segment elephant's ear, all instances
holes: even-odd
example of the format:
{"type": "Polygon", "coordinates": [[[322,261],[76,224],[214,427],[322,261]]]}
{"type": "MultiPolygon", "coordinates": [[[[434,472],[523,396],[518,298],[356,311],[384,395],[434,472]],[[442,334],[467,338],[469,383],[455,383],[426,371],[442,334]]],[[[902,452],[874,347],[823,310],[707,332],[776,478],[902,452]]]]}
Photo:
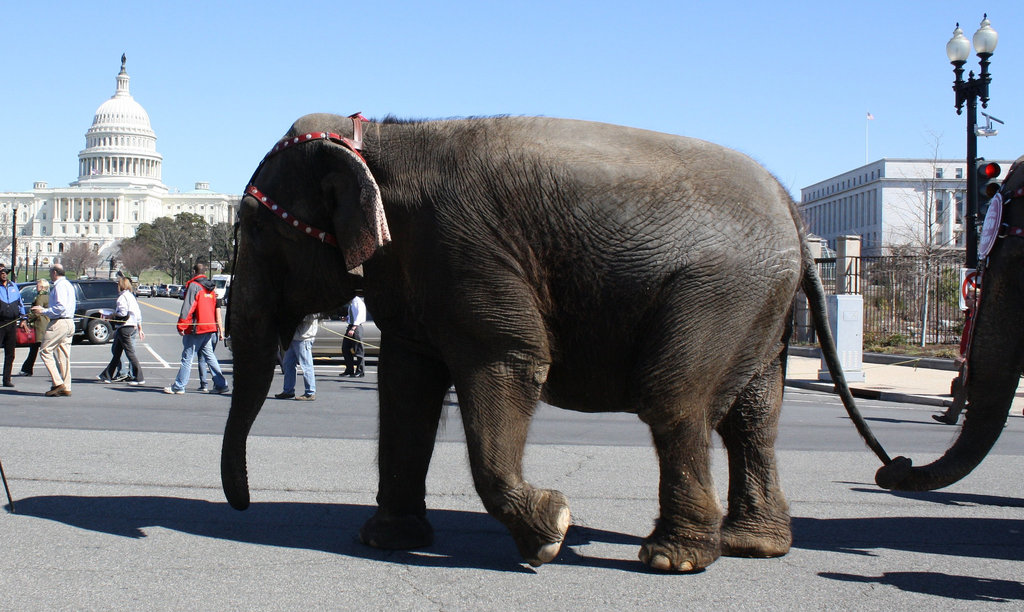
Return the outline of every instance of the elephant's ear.
{"type": "Polygon", "coordinates": [[[334,230],[344,256],[346,272],[356,269],[380,248],[392,240],[385,215],[379,187],[365,162],[359,155],[344,147],[338,147],[351,173],[355,177],[358,194],[356,202],[338,202],[333,215],[334,230]]]}

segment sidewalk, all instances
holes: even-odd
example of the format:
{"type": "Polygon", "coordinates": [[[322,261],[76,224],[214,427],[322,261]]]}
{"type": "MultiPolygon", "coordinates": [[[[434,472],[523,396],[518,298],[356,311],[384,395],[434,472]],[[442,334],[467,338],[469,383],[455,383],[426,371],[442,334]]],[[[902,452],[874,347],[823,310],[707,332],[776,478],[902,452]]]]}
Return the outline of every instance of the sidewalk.
{"type": "MultiPolygon", "coordinates": [[[[865,382],[850,383],[852,394],[859,398],[946,407],[951,404],[950,386],[957,373],[956,371],[931,367],[921,367],[921,363],[933,366],[941,366],[940,360],[916,360],[911,358],[893,363],[871,363],[866,360],[871,358],[867,356],[863,366],[865,382]]],[[[818,372],[822,367],[820,358],[804,356],[810,352],[805,349],[797,351],[802,355],[790,354],[788,362],[786,386],[832,392],[833,383],[819,380],[818,372]]],[[[1019,413],[1024,407],[1024,384],[1017,390],[1012,410],[1019,413]]]]}

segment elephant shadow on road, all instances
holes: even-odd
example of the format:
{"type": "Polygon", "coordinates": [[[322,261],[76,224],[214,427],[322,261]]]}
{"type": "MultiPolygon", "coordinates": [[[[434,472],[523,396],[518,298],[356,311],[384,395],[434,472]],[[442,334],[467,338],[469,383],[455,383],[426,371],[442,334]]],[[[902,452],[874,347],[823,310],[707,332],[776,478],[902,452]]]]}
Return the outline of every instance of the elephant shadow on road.
{"type": "MultiPolygon", "coordinates": [[[[46,519],[82,529],[129,538],[145,539],[147,528],[162,528],[205,537],[259,545],[312,550],[378,561],[432,567],[487,569],[496,571],[523,572],[534,571],[523,563],[511,537],[500,523],[483,512],[438,509],[427,512],[435,531],[435,543],[429,547],[408,551],[385,551],[363,545],[358,538],[358,528],[376,511],[374,506],[350,504],[285,502],[254,503],[244,512],[235,511],[226,503],[174,497],[150,496],[56,496],[30,497],[16,501],[16,515],[46,519]]],[[[637,571],[644,570],[639,561],[587,557],[579,554],[572,548],[594,542],[640,545],[641,537],[573,525],[555,563],[637,571]]]]}

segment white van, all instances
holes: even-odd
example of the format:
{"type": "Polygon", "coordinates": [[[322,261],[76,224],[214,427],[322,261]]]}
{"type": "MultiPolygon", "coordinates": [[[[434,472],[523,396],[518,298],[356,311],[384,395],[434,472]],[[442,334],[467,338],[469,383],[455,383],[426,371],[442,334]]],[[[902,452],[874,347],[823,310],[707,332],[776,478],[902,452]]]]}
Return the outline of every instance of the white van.
{"type": "Polygon", "coordinates": [[[215,285],[215,292],[218,299],[222,300],[224,297],[227,289],[231,283],[231,275],[218,274],[212,276],[211,279],[215,285]]]}

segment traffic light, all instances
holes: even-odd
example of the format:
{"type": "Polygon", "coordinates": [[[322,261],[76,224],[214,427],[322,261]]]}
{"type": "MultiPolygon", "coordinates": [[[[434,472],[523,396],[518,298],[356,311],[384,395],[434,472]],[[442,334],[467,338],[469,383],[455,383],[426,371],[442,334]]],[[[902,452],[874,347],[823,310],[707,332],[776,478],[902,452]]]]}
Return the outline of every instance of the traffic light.
{"type": "Polygon", "coordinates": [[[983,159],[976,160],[976,168],[977,190],[979,202],[986,202],[998,193],[1000,186],[998,178],[1001,172],[1000,164],[993,162],[987,162],[983,159]]]}

